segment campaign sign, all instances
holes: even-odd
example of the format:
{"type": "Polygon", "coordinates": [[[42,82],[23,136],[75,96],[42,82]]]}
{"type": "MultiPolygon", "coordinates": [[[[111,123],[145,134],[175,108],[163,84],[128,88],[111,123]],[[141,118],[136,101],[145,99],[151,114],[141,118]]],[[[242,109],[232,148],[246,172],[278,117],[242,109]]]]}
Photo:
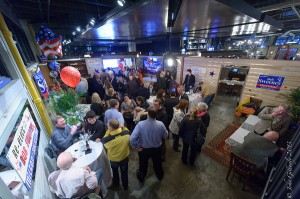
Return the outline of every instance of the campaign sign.
{"type": "Polygon", "coordinates": [[[279,91],[284,81],[285,77],[281,76],[276,76],[264,75],[260,75],[257,82],[256,87],[256,88],[260,88],[264,89],[271,90],[279,91]]]}
{"type": "Polygon", "coordinates": [[[37,148],[38,134],[38,130],[36,125],[33,120],[28,108],[26,108],[23,114],[23,116],[19,126],[15,134],[14,139],[8,152],[7,157],[13,167],[19,175],[21,179],[25,185],[28,191],[30,191],[32,184],[32,178],[35,164],[34,164],[37,153],[36,152],[37,148]]]}
{"type": "Polygon", "coordinates": [[[49,89],[47,84],[41,71],[40,69],[39,71],[34,74],[34,78],[37,84],[38,85],[41,92],[45,98],[48,98],[49,96],[49,89]]]}

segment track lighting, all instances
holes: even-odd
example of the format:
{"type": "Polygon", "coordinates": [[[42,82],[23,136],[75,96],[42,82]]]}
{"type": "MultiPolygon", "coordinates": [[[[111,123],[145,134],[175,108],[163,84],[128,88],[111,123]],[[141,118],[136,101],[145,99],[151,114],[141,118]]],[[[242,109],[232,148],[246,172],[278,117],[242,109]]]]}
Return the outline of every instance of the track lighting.
{"type": "Polygon", "coordinates": [[[117,0],[117,2],[120,6],[124,6],[125,2],[125,0],[117,0]]]}

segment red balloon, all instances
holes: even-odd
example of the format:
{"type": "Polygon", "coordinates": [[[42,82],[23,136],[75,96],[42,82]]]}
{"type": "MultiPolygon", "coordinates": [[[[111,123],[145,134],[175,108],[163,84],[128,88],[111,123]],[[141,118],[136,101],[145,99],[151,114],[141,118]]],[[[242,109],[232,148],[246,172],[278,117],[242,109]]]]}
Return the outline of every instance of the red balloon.
{"type": "Polygon", "coordinates": [[[61,71],[60,76],[63,82],[67,85],[73,88],[75,88],[77,86],[81,79],[81,75],[79,71],[75,68],[70,66],[65,66],[61,71]]]}

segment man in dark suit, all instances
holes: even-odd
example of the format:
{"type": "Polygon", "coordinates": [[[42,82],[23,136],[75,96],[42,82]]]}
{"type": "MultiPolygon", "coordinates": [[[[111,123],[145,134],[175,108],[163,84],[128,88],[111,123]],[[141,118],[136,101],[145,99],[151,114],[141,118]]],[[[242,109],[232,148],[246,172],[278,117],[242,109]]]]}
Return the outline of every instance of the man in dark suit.
{"type": "Polygon", "coordinates": [[[176,94],[175,92],[171,92],[170,97],[171,98],[166,98],[164,102],[164,104],[166,111],[168,115],[168,122],[166,128],[168,129],[169,126],[172,119],[174,110],[173,109],[179,102],[178,98],[176,98],[176,94]]]}
{"type": "Polygon", "coordinates": [[[188,96],[184,91],[184,87],[183,86],[179,86],[177,89],[178,94],[179,94],[178,98],[179,102],[181,99],[185,99],[189,101],[189,97],[188,96]]]}
{"type": "Polygon", "coordinates": [[[185,91],[187,92],[192,88],[194,87],[195,81],[195,77],[192,73],[191,69],[186,70],[188,71],[188,73],[185,77],[185,79],[183,83],[184,86],[185,84],[185,91]]]}
{"type": "Polygon", "coordinates": [[[274,131],[270,131],[268,132],[262,136],[253,133],[249,133],[248,135],[244,137],[244,142],[240,145],[233,149],[233,152],[238,155],[256,164],[257,168],[259,169],[263,169],[265,165],[266,163],[267,165],[267,158],[272,157],[278,149],[278,148],[275,143],[275,142],[279,137],[279,133],[278,133],[274,131]]]}
{"type": "Polygon", "coordinates": [[[145,98],[145,99],[149,99],[150,97],[149,83],[144,83],[136,92],[136,96],[141,96],[145,98]]]}
{"type": "Polygon", "coordinates": [[[110,75],[111,79],[111,84],[115,91],[117,92],[118,90],[118,86],[117,79],[116,79],[114,74],[112,74],[110,75]]]}
{"type": "MultiPolygon", "coordinates": [[[[162,122],[166,128],[167,130],[168,121],[168,117],[167,112],[166,112],[164,107],[163,106],[162,101],[160,99],[156,99],[153,104],[155,109],[157,110],[157,114],[156,119],[157,120],[162,122]]],[[[162,153],[162,161],[165,161],[166,147],[165,140],[163,140],[161,145],[162,153]]]]}

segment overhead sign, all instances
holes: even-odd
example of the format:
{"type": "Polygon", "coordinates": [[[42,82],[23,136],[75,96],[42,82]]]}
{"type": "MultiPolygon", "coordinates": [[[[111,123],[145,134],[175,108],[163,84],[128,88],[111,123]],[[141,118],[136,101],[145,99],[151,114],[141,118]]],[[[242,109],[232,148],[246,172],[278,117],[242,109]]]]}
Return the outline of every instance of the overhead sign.
{"type": "Polygon", "coordinates": [[[257,82],[256,87],[256,88],[260,88],[264,89],[271,90],[279,91],[284,81],[285,77],[281,76],[276,76],[264,75],[260,75],[257,82]]]}
{"type": "Polygon", "coordinates": [[[15,134],[14,139],[8,152],[7,157],[11,164],[17,172],[21,178],[27,189],[29,192],[32,185],[32,177],[34,169],[35,164],[38,136],[38,130],[36,125],[33,120],[28,108],[26,108],[23,114],[23,116],[18,128],[15,134]]]}

